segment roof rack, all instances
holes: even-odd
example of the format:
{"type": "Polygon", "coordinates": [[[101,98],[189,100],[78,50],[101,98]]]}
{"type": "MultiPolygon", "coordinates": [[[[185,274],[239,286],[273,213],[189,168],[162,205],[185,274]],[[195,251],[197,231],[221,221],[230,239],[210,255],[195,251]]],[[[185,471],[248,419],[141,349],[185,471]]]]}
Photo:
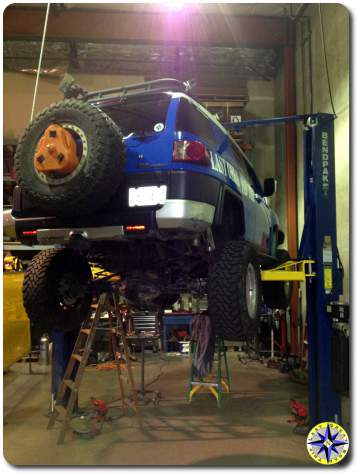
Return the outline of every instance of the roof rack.
{"type": "Polygon", "coordinates": [[[121,93],[121,95],[126,95],[128,91],[142,90],[140,92],[145,92],[149,91],[154,92],[164,92],[169,90],[179,92],[187,92],[191,89],[192,85],[190,81],[183,82],[176,79],[168,78],[163,78],[150,81],[143,82],[120,87],[89,92],[84,95],[84,100],[98,100],[117,93],[121,93]]]}

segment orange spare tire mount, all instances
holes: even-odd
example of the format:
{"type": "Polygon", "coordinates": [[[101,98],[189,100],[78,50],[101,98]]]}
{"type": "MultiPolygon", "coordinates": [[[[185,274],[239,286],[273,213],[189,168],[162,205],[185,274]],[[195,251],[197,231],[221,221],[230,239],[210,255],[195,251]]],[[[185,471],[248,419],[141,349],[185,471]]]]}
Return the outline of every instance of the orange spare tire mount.
{"type": "Polygon", "coordinates": [[[60,125],[56,124],[51,124],[45,131],[39,141],[34,157],[34,166],[37,171],[46,175],[50,174],[54,172],[62,176],[67,175],[74,171],[79,164],[79,159],[77,155],[77,145],[75,140],[70,132],[60,125]]]}

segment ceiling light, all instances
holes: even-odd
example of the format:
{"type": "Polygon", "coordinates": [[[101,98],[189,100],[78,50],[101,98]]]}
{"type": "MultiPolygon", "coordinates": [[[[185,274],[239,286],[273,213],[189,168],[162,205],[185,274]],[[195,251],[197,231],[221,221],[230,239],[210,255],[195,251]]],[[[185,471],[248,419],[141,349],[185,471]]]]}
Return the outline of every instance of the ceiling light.
{"type": "Polygon", "coordinates": [[[183,9],[184,4],[183,2],[173,1],[167,1],[169,2],[165,2],[165,7],[169,10],[173,12],[180,11],[183,9]]]}

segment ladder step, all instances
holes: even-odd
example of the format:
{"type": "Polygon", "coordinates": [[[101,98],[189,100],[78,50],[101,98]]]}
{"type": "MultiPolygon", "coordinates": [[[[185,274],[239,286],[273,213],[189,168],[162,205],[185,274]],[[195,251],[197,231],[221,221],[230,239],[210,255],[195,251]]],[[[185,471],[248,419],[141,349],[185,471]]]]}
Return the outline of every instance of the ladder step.
{"type": "Polygon", "coordinates": [[[64,385],[68,387],[71,391],[78,389],[75,386],[75,384],[73,380],[69,379],[64,379],[63,382],[64,385]]]}
{"type": "Polygon", "coordinates": [[[89,335],[91,333],[91,329],[82,328],[80,331],[85,334],[89,335]]]}
{"type": "Polygon", "coordinates": [[[72,353],[71,357],[80,362],[81,363],[82,363],[83,357],[81,355],[74,353],[72,353]]]}

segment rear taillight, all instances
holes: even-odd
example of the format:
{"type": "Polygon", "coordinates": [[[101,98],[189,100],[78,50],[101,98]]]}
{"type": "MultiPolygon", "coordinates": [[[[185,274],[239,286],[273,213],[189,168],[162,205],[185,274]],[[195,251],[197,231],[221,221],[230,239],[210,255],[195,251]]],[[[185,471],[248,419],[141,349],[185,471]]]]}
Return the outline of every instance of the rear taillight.
{"type": "Polygon", "coordinates": [[[174,142],[173,155],[173,161],[179,161],[195,163],[201,165],[211,165],[210,155],[205,145],[198,141],[184,141],[180,140],[174,142]]]}
{"type": "Polygon", "coordinates": [[[33,230],[31,231],[23,231],[22,234],[24,236],[33,236],[37,235],[37,230],[33,230]]]}
{"type": "Polygon", "coordinates": [[[126,225],[125,227],[125,231],[128,232],[139,232],[147,230],[145,225],[126,225]]]}

